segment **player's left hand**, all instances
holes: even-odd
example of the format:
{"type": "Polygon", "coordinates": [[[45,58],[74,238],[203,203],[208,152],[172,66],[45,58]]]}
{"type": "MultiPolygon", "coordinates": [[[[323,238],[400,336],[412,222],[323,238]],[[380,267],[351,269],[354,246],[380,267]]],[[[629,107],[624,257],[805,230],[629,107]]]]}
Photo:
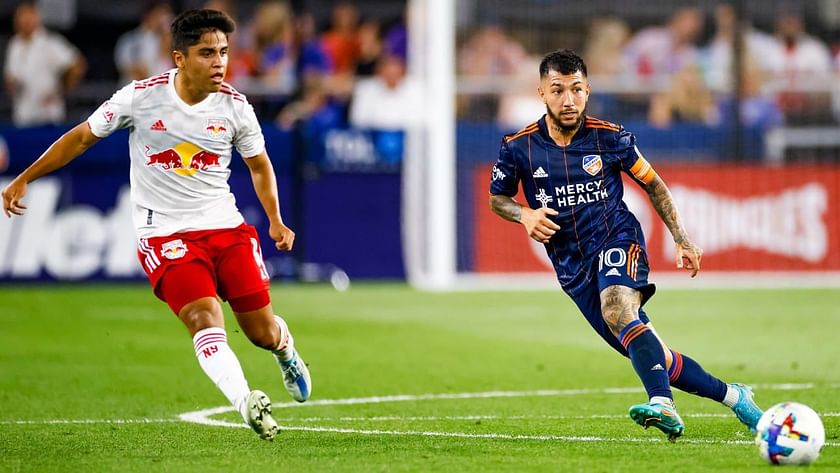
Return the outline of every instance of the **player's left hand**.
{"type": "Polygon", "coordinates": [[[275,242],[276,250],[283,251],[289,251],[292,249],[295,237],[295,233],[288,227],[281,223],[272,223],[269,228],[269,235],[275,242]]]}
{"type": "Polygon", "coordinates": [[[677,268],[691,271],[691,277],[694,278],[698,273],[700,269],[700,263],[702,256],[703,250],[689,239],[686,239],[679,243],[675,243],[676,253],[676,264],[677,268]]]}

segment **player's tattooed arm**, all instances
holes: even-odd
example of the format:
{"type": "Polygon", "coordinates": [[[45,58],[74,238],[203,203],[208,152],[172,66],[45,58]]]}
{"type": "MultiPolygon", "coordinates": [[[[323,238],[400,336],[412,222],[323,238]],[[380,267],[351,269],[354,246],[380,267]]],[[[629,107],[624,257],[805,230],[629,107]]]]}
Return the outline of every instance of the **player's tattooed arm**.
{"type": "Polygon", "coordinates": [[[490,206],[493,212],[505,219],[514,222],[521,223],[528,234],[533,239],[542,243],[548,243],[550,239],[561,227],[548,217],[559,214],[556,210],[547,207],[543,207],[536,210],[521,205],[512,198],[507,196],[499,195],[491,195],[490,200],[490,206]]]}
{"type": "Polygon", "coordinates": [[[506,220],[513,222],[520,223],[522,211],[522,206],[511,197],[500,195],[490,195],[490,206],[492,211],[506,220]]]}
{"type": "Polygon", "coordinates": [[[680,216],[672,195],[664,181],[657,175],[644,186],[652,204],[672,235],[676,246],[677,267],[691,270],[693,278],[699,270],[702,253],[702,249],[691,240],[681,222],[680,216]]]}

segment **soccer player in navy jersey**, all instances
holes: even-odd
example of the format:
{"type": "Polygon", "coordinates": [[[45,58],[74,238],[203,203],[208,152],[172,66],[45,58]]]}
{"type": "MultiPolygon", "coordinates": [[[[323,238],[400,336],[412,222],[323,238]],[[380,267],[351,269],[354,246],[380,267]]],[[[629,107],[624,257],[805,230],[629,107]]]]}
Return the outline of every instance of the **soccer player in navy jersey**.
{"type": "Polygon", "coordinates": [[[727,384],[707,372],[694,360],[669,348],[657,334],[642,306],[655,293],[655,286],[647,280],[649,270],[644,237],[639,223],[623,201],[622,170],[646,191],[653,205],[672,235],[675,243],[677,267],[690,271],[692,279],[699,272],[702,250],[688,237],[669,189],[636,147],[635,137],[620,126],[584,115],[590,92],[585,62],[571,50],[559,50],[546,55],[541,62],[539,94],[546,105],[546,115],[517,133],[503,137],[498,160],[492,170],[490,208],[504,219],[521,224],[530,237],[544,244],[562,288],[575,302],[590,324],[610,346],[629,359],[648,395],[650,401],[630,407],[629,416],[645,428],[652,426],[662,430],[672,442],[684,433],[684,424],[674,406],[671,387],[721,402],[732,409],[739,420],[753,432],[762,412],[754,402],[751,387],[740,384],[727,384]],[[520,183],[527,206],[514,201],[520,183]]]}

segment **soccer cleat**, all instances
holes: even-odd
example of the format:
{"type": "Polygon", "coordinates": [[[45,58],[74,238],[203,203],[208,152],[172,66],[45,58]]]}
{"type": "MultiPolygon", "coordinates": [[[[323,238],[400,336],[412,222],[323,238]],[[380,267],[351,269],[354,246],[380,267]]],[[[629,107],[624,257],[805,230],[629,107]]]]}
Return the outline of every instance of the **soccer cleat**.
{"type": "Polygon", "coordinates": [[[293,356],[287,361],[281,361],[278,357],[277,360],[282,372],[285,387],[287,391],[293,399],[299,402],[304,402],[310,398],[312,387],[310,374],[308,368],[303,360],[295,349],[291,347],[293,351],[293,356]]]}
{"type": "Polygon", "coordinates": [[[265,393],[259,390],[254,390],[247,396],[246,403],[246,411],[247,421],[250,426],[262,439],[272,441],[279,430],[279,426],[271,415],[271,402],[265,393]]]}
{"type": "Polygon", "coordinates": [[[756,426],[763,413],[763,412],[753,400],[753,393],[751,387],[740,383],[734,383],[727,385],[738,391],[739,395],[737,402],[731,408],[740,422],[749,428],[752,433],[756,433],[756,426]]]}
{"type": "Polygon", "coordinates": [[[673,442],[683,434],[685,427],[682,420],[673,407],[659,403],[646,403],[632,406],[629,411],[630,417],[638,424],[646,428],[652,426],[656,427],[668,436],[668,440],[673,442]]]}

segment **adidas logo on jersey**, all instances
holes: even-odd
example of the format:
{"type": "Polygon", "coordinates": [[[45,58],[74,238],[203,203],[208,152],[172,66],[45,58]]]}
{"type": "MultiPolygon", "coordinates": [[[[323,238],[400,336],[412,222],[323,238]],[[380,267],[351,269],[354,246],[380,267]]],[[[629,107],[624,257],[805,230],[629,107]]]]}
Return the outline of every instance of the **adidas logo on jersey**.
{"type": "Polygon", "coordinates": [[[544,178],[548,177],[548,175],[541,166],[533,173],[533,178],[544,178]]]}
{"type": "Polygon", "coordinates": [[[662,365],[658,363],[652,367],[650,371],[664,371],[664,369],[662,365]]]}
{"type": "Polygon", "coordinates": [[[155,131],[165,131],[167,130],[162,120],[157,120],[150,128],[150,130],[155,131]]]}
{"type": "Polygon", "coordinates": [[[621,275],[619,271],[615,268],[611,268],[605,275],[606,276],[619,276],[621,275]]]}

